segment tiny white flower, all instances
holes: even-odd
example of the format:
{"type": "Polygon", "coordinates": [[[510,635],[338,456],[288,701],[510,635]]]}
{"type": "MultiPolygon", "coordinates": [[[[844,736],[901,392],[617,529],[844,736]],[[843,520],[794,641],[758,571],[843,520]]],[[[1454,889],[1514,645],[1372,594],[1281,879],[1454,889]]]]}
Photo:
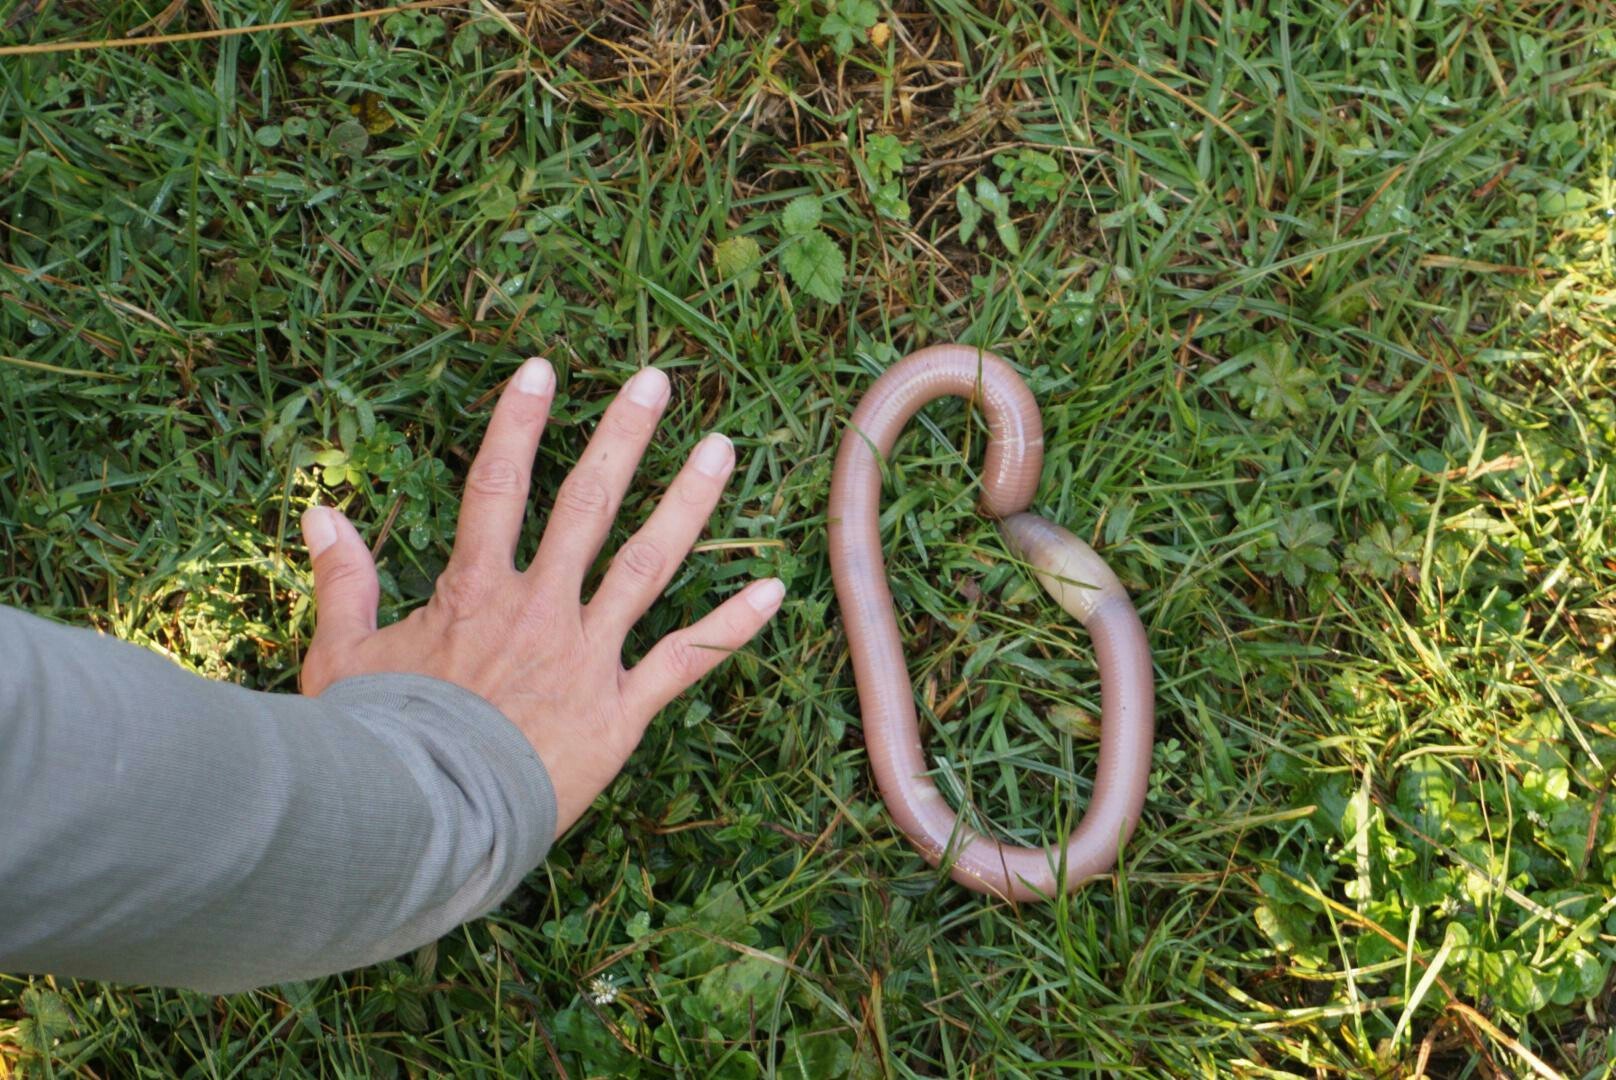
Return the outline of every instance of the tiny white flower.
{"type": "Polygon", "coordinates": [[[595,976],[590,983],[587,995],[590,1002],[597,1006],[608,1005],[615,1001],[618,993],[618,988],[612,975],[595,976]]]}

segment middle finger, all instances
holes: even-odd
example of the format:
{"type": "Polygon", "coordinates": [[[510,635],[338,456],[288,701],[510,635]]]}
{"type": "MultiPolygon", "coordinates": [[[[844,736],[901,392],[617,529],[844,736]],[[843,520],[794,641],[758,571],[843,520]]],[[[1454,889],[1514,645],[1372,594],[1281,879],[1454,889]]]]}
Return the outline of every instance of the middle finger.
{"type": "Polygon", "coordinates": [[[560,487],[536,556],[526,573],[576,597],[581,594],[583,580],[601,548],[633,474],[669,398],[668,376],[656,368],[646,368],[637,373],[608,407],[578,463],[560,487]]]}

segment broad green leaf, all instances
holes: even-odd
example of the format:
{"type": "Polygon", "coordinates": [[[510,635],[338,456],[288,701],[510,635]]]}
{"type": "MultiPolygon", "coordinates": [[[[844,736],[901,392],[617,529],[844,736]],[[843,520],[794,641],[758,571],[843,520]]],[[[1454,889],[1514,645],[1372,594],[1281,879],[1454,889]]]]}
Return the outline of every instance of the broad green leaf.
{"type": "Polygon", "coordinates": [[[722,280],[737,282],[742,288],[753,289],[760,279],[761,249],[756,240],[749,236],[732,236],[714,246],[713,262],[714,268],[722,280]]]}
{"type": "Polygon", "coordinates": [[[870,137],[865,146],[865,157],[869,167],[878,179],[882,181],[890,180],[901,174],[904,168],[905,157],[903,144],[894,134],[884,133],[870,137]]]}
{"type": "Polygon", "coordinates": [[[1391,579],[1405,566],[1419,558],[1420,544],[1407,523],[1399,523],[1390,532],[1384,522],[1376,521],[1365,536],[1352,542],[1347,548],[1344,566],[1348,571],[1385,580],[1391,579]]]}
{"type": "Polygon", "coordinates": [[[845,1076],[851,1067],[853,1060],[852,1048],[845,1039],[831,1032],[805,1032],[793,1030],[785,1036],[780,1075],[791,1080],[831,1080],[845,1076]]]}
{"type": "Polygon", "coordinates": [[[754,955],[744,955],[711,970],[703,977],[696,994],[698,1008],[693,1011],[728,1035],[738,1034],[749,1027],[754,1016],[766,1014],[773,1008],[774,999],[785,979],[786,969],[783,964],[783,950],[771,950],[770,955],[780,959],[769,959],[754,955]]]}
{"type": "Polygon", "coordinates": [[[786,234],[794,236],[806,234],[813,230],[820,224],[823,214],[822,201],[815,195],[803,195],[792,199],[783,210],[781,217],[781,227],[786,234]]]}
{"type": "Polygon", "coordinates": [[[1007,215],[1010,209],[1009,200],[999,189],[997,185],[985,174],[978,174],[975,187],[975,197],[984,209],[995,215],[1007,215]]]}
{"type": "Polygon", "coordinates": [[[830,237],[821,230],[815,229],[799,238],[784,250],[781,256],[782,265],[794,284],[810,295],[829,303],[840,302],[845,271],[845,258],[841,250],[830,237]]]}
{"type": "Polygon", "coordinates": [[[959,229],[959,238],[962,243],[968,243],[974,234],[983,216],[982,208],[970,194],[965,186],[961,185],[956,191],[956,205],[961,221],[959,229]]]}
{"type": "Polygon", "coordinates": [[[1522,34],[1516,39],[1521,54],[1522,66],[1525,72],[1531,75],[1541,75],[1544,71],[1544,50],[1537,38],[1530,34],[1522,34]]]}
{"type": "Polygon", "coordinates": [[[1454,803],[1454,791],[1452,778],[1445,767],[1432,755],[1413,758],[1401,771],[1397,789],[1397,802],[1399,810],[1414,826],[1429,836],[1436,837],[1448,816],[1454,803]]]}
{"type": "Polygon", "coordinates": [[[337,124],[332,130],[328,140],[330,146],[338,155],[356,158],[363,155],[368,145],[369,135],[363,124],[356,120],[350,119],[337,124]]]}
{"type": "Polygon", "coordinates": [[[879,214],[899,221],[907,221],[910,214],[910,207],[903,193],[901,182],[893,180],[879,186],[871,192],[871,202],[879,214]]]}
{"type": "Polygon", "coordinates": [[[663,922],[664,929],[673,930],[679,927],[695,927],[707,932],[703,934],[671,932],[662,949],[663,967],[672,974],[689,976],[705,973],[735,954],[725,942],[749,945],[756,943],[758,933],[748,922],[744,902],[733,883],[725,881],[714,885],[704,892],[693,910],[678,906],[670,908],[663,922]]]}

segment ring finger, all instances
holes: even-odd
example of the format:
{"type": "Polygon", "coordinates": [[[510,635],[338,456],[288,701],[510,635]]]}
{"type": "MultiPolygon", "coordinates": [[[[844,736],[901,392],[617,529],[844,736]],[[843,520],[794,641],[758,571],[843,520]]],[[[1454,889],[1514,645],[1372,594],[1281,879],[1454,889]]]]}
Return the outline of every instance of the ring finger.
{"type": "Polygon", "coordinates": [[[622,637],[659,596],[699,536],[716,505],[734,465],[734,449],[728,437],[714,432],[700,442],[646,523],[615,555],[611,565],[586,610],[586,619],[622,637]]]}

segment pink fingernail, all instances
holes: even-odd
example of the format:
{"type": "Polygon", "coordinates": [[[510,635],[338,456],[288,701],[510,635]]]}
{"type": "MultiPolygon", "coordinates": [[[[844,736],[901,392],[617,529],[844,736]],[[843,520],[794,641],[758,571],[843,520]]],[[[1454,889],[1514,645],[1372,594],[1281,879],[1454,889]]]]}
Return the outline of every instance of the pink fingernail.
{"type": "Polygon", "coordinates": [[[626,384],[625,393],[631,402],[644,407],[657,407],[665,400],[669,391],[669,382],[667,376],[657,368],[645,368],[638,373],[626,384]]]}
{"type": "Polygon", "coordinates": [[[337,541],[337,526],[334,510],[321,506],[316,506],[306,509],[301,518],[301,525],[307,547],[311,558],[317,557],[337,541]]]}
{"type": "Polygon", "coordinates": [[[733,463],[733,453],[732,444],[727,436],[716,432],[709,435],[701,441],[692,457],[692,462],[696,471],[711,478],[721,478],[729,472],[733,463]]]}
{"type": "Polygon", "coordinates": [[[746,593],[748,603],[756,612],[762,615],[772,614],[783,600],[785,589],[783,582],[777,578],[770,578],[755,584],[746,593]]]}
{"type": "Polygon", "coordinates": [[[518,370],[513,379],[515,389],[521,393],[537,396],[544,396],[552,392],[555,386],[555,374],[547,359],[536,357],[525,362],[518,370]]]}

